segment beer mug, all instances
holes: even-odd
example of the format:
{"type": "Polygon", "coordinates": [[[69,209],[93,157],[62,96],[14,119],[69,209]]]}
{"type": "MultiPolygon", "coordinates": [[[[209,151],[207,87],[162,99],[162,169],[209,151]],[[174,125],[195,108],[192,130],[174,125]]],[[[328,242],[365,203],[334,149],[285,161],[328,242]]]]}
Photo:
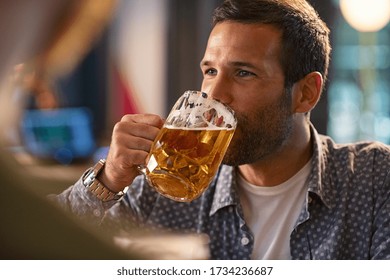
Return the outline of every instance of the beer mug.
{"type": "Polygon", "coordinates": [[[140,171],[144,174],[149,184],[164,196],[179,202],[189,202],[199,197],[208,186],[215,175],[233,136],[237,123],[234,113],[230,108],[216,100],[209,98],[206,93],[198,91],[186,91],[176,102],[154,142],[147,158],[146,166],[140,167],[140,171]]]}

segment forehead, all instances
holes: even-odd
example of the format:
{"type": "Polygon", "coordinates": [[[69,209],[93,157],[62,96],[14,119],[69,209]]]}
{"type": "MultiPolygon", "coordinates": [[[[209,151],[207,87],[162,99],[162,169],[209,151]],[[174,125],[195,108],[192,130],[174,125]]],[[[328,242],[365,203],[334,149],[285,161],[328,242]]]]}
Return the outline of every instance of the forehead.
{"type": "Polygon", "coordinates": [[[246,58],[257,59],[278,59],[280,53],[281,35],[281,31],[272,25],[266,24],[251,24],[226,21],[217,24],[210,34],[206,50],[206,55],[232,55],[246,58]]]}

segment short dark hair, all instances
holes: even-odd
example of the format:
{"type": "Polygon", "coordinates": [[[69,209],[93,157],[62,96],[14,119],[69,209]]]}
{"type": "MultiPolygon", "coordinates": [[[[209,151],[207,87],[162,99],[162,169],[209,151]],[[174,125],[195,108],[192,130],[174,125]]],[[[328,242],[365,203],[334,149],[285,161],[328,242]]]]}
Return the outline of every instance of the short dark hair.
{"type": "Polygon", "coordinates": [[[318,14],[310,4],[305,0],[226,0],[219,7],[215,9],[213,16],[213,26],[224,21],[234,21],[247,24],[270,24],[279,28],[282,32],[282,37],[281,56],[280,60],[285,76],[285,88],[291,88],[294,83],[298,81],[311,72],[317,71],[321,73],[325,81],[327,77],[330,57],[331,48],[329,40],[329,30],[325,23],[321,20],[318,14]]]}

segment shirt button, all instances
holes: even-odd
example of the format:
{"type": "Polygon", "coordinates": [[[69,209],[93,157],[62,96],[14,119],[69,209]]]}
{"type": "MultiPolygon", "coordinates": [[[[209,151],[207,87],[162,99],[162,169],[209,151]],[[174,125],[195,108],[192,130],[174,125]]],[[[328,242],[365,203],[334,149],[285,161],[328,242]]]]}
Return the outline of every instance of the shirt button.
{"type": "Polygon", "coordinates": [[[241,243],[243,246],[248,245],[250,240],[246,237],[244,237],[241,239],[241,243]]]}
{"type": "Polygon", "coordinates": [[[100,210],[96,209],[93,211],[94,216],[99,217],[101,216],[101,214],[100,210]]]}

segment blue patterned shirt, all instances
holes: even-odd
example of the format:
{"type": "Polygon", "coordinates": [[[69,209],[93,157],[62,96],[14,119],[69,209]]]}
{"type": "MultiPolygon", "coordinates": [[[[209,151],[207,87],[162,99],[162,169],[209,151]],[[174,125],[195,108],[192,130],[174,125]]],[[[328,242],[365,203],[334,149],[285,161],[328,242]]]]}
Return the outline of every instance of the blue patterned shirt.
{"type": "MultiPolygon", "coordinates": [[[[312,126],[313,151],[314,151],[306,199],[298,219],[290,237],[291,259],[390,259],[390,147],[377,142],[371,142],[341,145],[335,143],[328,137],[319,135],[312,126]]],[[[137,177],[124,197],[117,202],[102,203],[86,190],[80,181],[56,197],[60,204],[77,215],[91,222],[125,229],[132,226],[129,221],[148,227],[188,232],[204,233],[209,236],[211,259],[250,259],[255,239],[245,222],[237,191],[236,174],[234,167],[222,166],[211,185],[201,197],[190,203],[179,203],[162,197],[147,185],[143,177],[137,177]],[[93,214],[93,220],[87,214],[93,214]]]]}

